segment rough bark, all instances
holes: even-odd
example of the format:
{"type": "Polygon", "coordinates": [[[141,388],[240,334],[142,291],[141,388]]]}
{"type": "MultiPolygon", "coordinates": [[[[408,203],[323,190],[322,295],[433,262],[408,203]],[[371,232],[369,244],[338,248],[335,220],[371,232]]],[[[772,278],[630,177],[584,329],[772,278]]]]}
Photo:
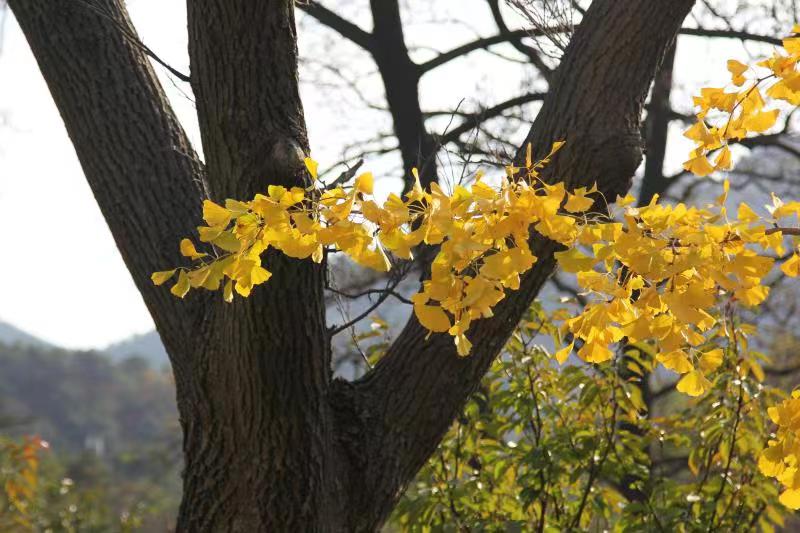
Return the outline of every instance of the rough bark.
{"type": "MultiPolygon", "coordinates": [[[[324,396],[330,377],[330,355],[326,332],[323,294],[325,266],[272,253],[263,261],[274,277],[247,299],[237,299],[231,307],[217,301],[208,307],[204,331],[206,343],[195,355],[192,395],[184,414],[185,456],[184,496],[178,522],[180,531],[309,531],[337,529],[337,515],[341,502],[331,503],[342,495],[333,466],[331,415],[324,396]]],[[[293,0],[195,0],[188,3],[189,41],[192,87],[195,94],[212,199],[246,198],[274,183],[292,187],[309,183],[302,159],[309,149],[298,87],[296,38],[293,0]]]]}
{"type": "MultiPolygon", "coordinates": [[[[63,3],[46,0],[11,0],[10,4],[24,30],[57,103],[89,181],[123,255],[157,323],[175,367],[186,460],[183,501],[178,522],[179,531],[370,531],[382,525],[403,489],[432,452],[554,267],[554,243],[534,238],[537,265],[496,309],[494,318],[477,322],[470,334],[475,347],[470,358],[457,358],[450,338],[439,334],[425,341],[426,332],[412,319],[376,369],[356,383],[331,382],[329,347],[322,294],[324,267],[271,254],[265,260],[274,277],[248,299],[224,307],[217,298],[194,297],[183,303],[149,284],[149,272],[179,263],[175,244],[198,223],[202,171],[166,102],[145,55],[129,40],[133,32],[120,0],[63,3]]],[[[208,190],[212,198],[246,197],[272,183],[291,185],[305,183],[302,156],[308,149],[302,108],[297,87],[297,53],[292,0],[190,0],[188,5],[191,72],[207,166],[208,190]]],[[[639,121],[644,98],[657,67],[693,2],[689,0],[595,0],[573,38],[528,138],[540,153],[560,138],[569,141],[548,175],[576,186],[597,181],[606,196],[625,191],[641,156],[639,121]]],[[[405,49],[396,1],[372,0],[376,31],[393,44],[384,59],[389,77],[413,67],[405,49]]],[[[416,80],[386,79],[402,88],[392,98],[416,97],[416,80]]],[[[420,153],[404,155],[405,164],[419,164],[424,142],[419,141],[420,153]]],[[[423,136],[425,128],[413,127],[408,135],[423,136]]]]}

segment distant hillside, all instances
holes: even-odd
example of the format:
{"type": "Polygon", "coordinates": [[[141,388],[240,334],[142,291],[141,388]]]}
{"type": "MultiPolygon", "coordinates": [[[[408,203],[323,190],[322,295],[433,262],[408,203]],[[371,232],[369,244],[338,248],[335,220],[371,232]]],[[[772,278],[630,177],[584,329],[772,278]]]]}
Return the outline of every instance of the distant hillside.
{"type": "MultiPolygon", "coordinates": [[[[159,336],[155,330],[144,334],[136,335],[110,345],[99,352],[107,355],[114,361],[121,361],[127,358],[135,356],[145,359],[152,368],[159,369],[168,363],[168,357],[159,336]]],[[[58,347],[3,321],[0,321],[0,344],[10,347],[15,346],[29,347],[43,349],[54,349],[58,347]]]]}
{"type": "Polygon", "coordinates": [[[144,358],[153,368],[158,368],[168,364],[168,356],[157,332],[155,330],[144,334],[136,335],[129,338],[110,345],[102,351],[108,354],[113,360],[121,360],[129,357],[136,356],[144,358]]]}
{"type": "MultiPolygon", "coordinates": [[[[180,494],[181,437],[171,372],[153,369],[142,359],[133,358],[117,361],[100,352],[43,348],[19,344],[0,344],[0,437],[16,439],[29,435],[37,435],[49,443],[48,452],[42,452],[41,480],[47,482],[37,494],[36,505],[56,495],[52,488],[63,490],[62,478],[73,479],[74,486],[58,505],[49,516],[57,517],[56,509],[66,509],[74,490],[80,489],[84,515],[96,521],[134,508],[138,514],[151,513],[160,517],[159,527],[137,527],[130,530],[154,532],[172,531],[167,520],[176,513],[180,494]]],[[[67,525],[80,524],[80,529],[63,528],[58,531],[120,531],[120,527],[92,527],[76,521],[67,525]]],[[[0,482],[4,481],[4,472],[0,467],[0,482]]],[[[0,517],[6,511],[0,506],[0,517]]]]}
{"type": "Polygon", "coordinates": [[[7,323],[0,321],[0,343],[8,345],[18,345],[35,347],[40,348],[55,348],[52,344],[42,340],[37,337],[15,327],[7,323]]]}

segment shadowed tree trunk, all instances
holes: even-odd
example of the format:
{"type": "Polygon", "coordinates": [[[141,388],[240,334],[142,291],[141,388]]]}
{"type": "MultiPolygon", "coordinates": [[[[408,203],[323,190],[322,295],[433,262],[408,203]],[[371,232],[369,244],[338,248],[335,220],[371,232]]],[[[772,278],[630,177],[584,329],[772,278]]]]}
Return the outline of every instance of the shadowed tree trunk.
{"type": "MultiPolygon", "coordinates": [[[[539,261],[487,320],[478,321],[469,333],[474,345],[471,357],[458,358],[449,335],[427,335],[413,317],[376,368],[354,384],[331,379],[329,340],[324,318],[324,266],[269,253],[265,260],[274,277],[249,298],[226,306],[217,295],[192,295],[184,302],[150,285],[149,273],[180,263],[176,244],[198,224],[201,198],[247,197],[273,183],[300,185],[308,180],[301,159],[309,151],[302,106],[298,93],[294,4],[289,0],[192,0],[188,2],[191,82],[196,98],[206,169],[201,165],[172,113],[120,0],[68,1],[10,0],[10,5],[24,31],[63,118],[89,182],[128,267],[143,296],[169,352],[175,374],[185,453],[184,496],[178,519],[179,531],[370,531],[381,527],[407,484],[434,449],[554,267],[552,243],[535,237],[533,245],[539,261]]],[[[594,0],[567,49],[528,138],[540,155],[557,139],[569,142],[548,170],[548,179],[564,179],[571,187],[597,182],[607,198],[626,191],[641,158],[640,115],[651,80],[694,0],[594,0]]]]}

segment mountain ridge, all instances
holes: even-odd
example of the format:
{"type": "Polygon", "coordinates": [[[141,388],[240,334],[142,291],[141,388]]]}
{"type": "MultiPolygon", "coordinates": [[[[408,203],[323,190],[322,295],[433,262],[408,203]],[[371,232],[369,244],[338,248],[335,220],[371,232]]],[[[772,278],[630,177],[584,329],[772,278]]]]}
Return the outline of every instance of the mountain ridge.
{"type": "Polygon", "coordinates": [[[23,330],[7,322],[0,320],[0,342],[10,345],[16,344],[41,348],[57,348],[57,346],[23,330]]]}

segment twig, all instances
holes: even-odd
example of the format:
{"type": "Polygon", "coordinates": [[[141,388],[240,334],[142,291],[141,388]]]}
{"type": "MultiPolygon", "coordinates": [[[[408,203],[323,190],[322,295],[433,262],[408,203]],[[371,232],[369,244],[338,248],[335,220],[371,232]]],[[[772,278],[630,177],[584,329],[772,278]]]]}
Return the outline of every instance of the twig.
{"type": "Polygon", "coordinates": [[[350,299],[357,299],[357,298],[372,294],[380,294],[382,295],[387,293],[402,302],[409,305],[413,305],[412,301],[404,297],[400,294],[390,289],[370,289],[354,294],[347,293],[333,288],[327,285],[326,289],[334,293],[350,299]]]}
{"type": "Polygon", "coordinates": [[[180,80],[186,82],[190,82],[190,77],[174,68],[164,61],[135,35],[130,32],[125,26],[108,13],[84,0],[73,0],[77,3],[94,12],[114,24],[123,36],[148,56],[159,64],[180,80]]]}

